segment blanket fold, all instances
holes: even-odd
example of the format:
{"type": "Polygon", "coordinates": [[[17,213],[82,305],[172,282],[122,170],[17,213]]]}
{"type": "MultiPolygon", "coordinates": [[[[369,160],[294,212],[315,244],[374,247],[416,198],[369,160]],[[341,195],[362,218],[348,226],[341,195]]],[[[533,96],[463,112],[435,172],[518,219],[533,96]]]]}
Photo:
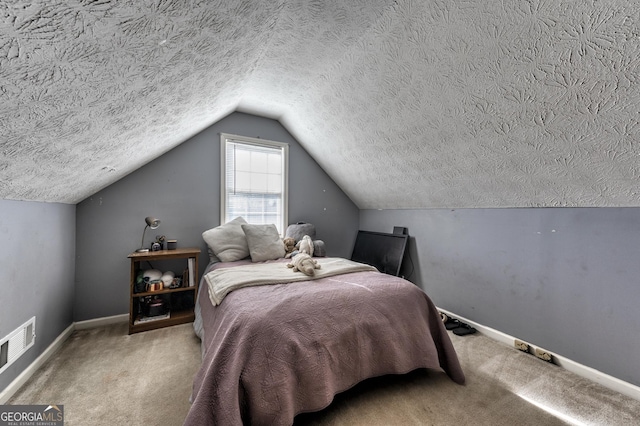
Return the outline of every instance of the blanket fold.
{"type": "Polygon", "coordinates": [[[315,276],[308,276],[300,272],[294,272],[282,262],[264,263],[217,269],[207,273],[204,277],[209,289],[210,300],[214,306],[219,306],[225,296],[232,291],[242,288],[252,286],[279,284],[313,280],[348,273],[371,271],[377,271],[376,267],[341,258],[323,258],[317,260],[322,268],[315,270],[315,276]]]}

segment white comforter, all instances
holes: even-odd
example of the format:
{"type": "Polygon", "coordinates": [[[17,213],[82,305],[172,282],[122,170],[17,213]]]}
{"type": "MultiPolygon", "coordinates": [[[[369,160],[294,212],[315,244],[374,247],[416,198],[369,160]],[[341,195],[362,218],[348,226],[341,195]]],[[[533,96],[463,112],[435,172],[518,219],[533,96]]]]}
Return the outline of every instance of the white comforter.
{"type": "Polygon", "coordinates": [[[214,306],[218,306],[227,294],[236,289],[251,286],[277,284],[312,280],[347,273],[369,271],[377,271],[376,267],[341,258],[315,258],[322,267],[315,270],[315,275],[310,277],[300,272],[294,272],[282,262],[266,263],[260,263],[213,270],[205,275],[205,279],[208,285],[210,300],[214,306]]]}

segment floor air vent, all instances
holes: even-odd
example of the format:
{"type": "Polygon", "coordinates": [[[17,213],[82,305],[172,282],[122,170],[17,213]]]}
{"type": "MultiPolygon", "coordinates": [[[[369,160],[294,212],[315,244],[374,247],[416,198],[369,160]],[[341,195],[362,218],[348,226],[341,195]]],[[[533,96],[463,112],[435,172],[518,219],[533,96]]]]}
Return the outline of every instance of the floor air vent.
{"type": "Polygon", "coordinates": [[[35,317],[33,317],[11,333],[0,340],[0,374],[29,349],[35,343],[35,317]]]}

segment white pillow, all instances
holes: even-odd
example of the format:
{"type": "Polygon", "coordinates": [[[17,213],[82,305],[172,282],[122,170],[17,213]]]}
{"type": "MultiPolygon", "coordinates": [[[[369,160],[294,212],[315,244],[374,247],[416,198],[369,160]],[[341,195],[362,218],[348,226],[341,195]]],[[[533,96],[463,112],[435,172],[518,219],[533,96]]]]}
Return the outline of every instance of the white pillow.
{"type": "Polygon", "coordinates": [[[231,221],[212,229],[203,232],[202,237],[218,259],[223,262],[228,262],[240,260],[249,256],[249,250],[244,232],[241,226],[247,223],[242,217],[237,217],[231,221]]]}
{"type": "Polygon", "coordinates": [[[260,225],[242,224],[241,226],[245,235],[252,261],[257,262],[268,260],[283,258],[285,255],[285,249],[284,244],[277,230],[276,226],[272,224],[266,225],[260,225]]]}

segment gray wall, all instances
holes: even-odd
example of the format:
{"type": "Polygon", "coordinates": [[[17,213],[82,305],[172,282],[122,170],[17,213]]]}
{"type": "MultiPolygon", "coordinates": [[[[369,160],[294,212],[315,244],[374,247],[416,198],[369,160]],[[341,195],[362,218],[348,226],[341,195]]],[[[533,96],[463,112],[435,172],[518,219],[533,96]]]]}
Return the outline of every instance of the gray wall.
{"type": "Polygon", "coordinates": [[[4,337],[32,317],[36,316],[36,339],[34,345],[27,352],[0,375],[0,391],[4,389],[48,347],[73,321],[72,306],[74,287],[75,223],[75,205],[70,205],[20,201],[0,200],[0,337],[4,337]]]}
{"type": "Polygon", "coordinates": [[[75,321],[128,313],[129,261],[126,256],[139,247],[145,223],[144,218],[150,215],[160,218],[162,222],[158,229],[147,231],[145,245],[149,244],[157,234],[178,239],[178,246],[198,246],[203,250],[200,260],[201,272],[208,260],[205,244],[201,236],[202,232],[220,224],[220,156],[219,133],[229,133],[290,143],[290,172],[289,223],[304,221],[316,225],[317,238],[325,241],[329,255],[348,257],[358,225],[358,209],[304,150],[279,122],[242,113],[233,113],[154,161],[81,202],[77,206],[77,236],[76,291],[74,317],[75,321]]]}
{"type": "Polygon", "coordinates": [[[635,385],[640,385],[640,372],[637,362],[640,351],[640,318],[636,313],[640,295],[640,262],[638,258],[638,241],[640,234],[640,208],[558,208],[554,209],[505,209],[361,210],[360,215],[360,228],[372,231],[391,232],[393,226],[408,226],[411,237],[410,252],[415,269],[409,278],[424,289],[438,306],[474,321],[522,339],[580,363],[635,385]]]}

